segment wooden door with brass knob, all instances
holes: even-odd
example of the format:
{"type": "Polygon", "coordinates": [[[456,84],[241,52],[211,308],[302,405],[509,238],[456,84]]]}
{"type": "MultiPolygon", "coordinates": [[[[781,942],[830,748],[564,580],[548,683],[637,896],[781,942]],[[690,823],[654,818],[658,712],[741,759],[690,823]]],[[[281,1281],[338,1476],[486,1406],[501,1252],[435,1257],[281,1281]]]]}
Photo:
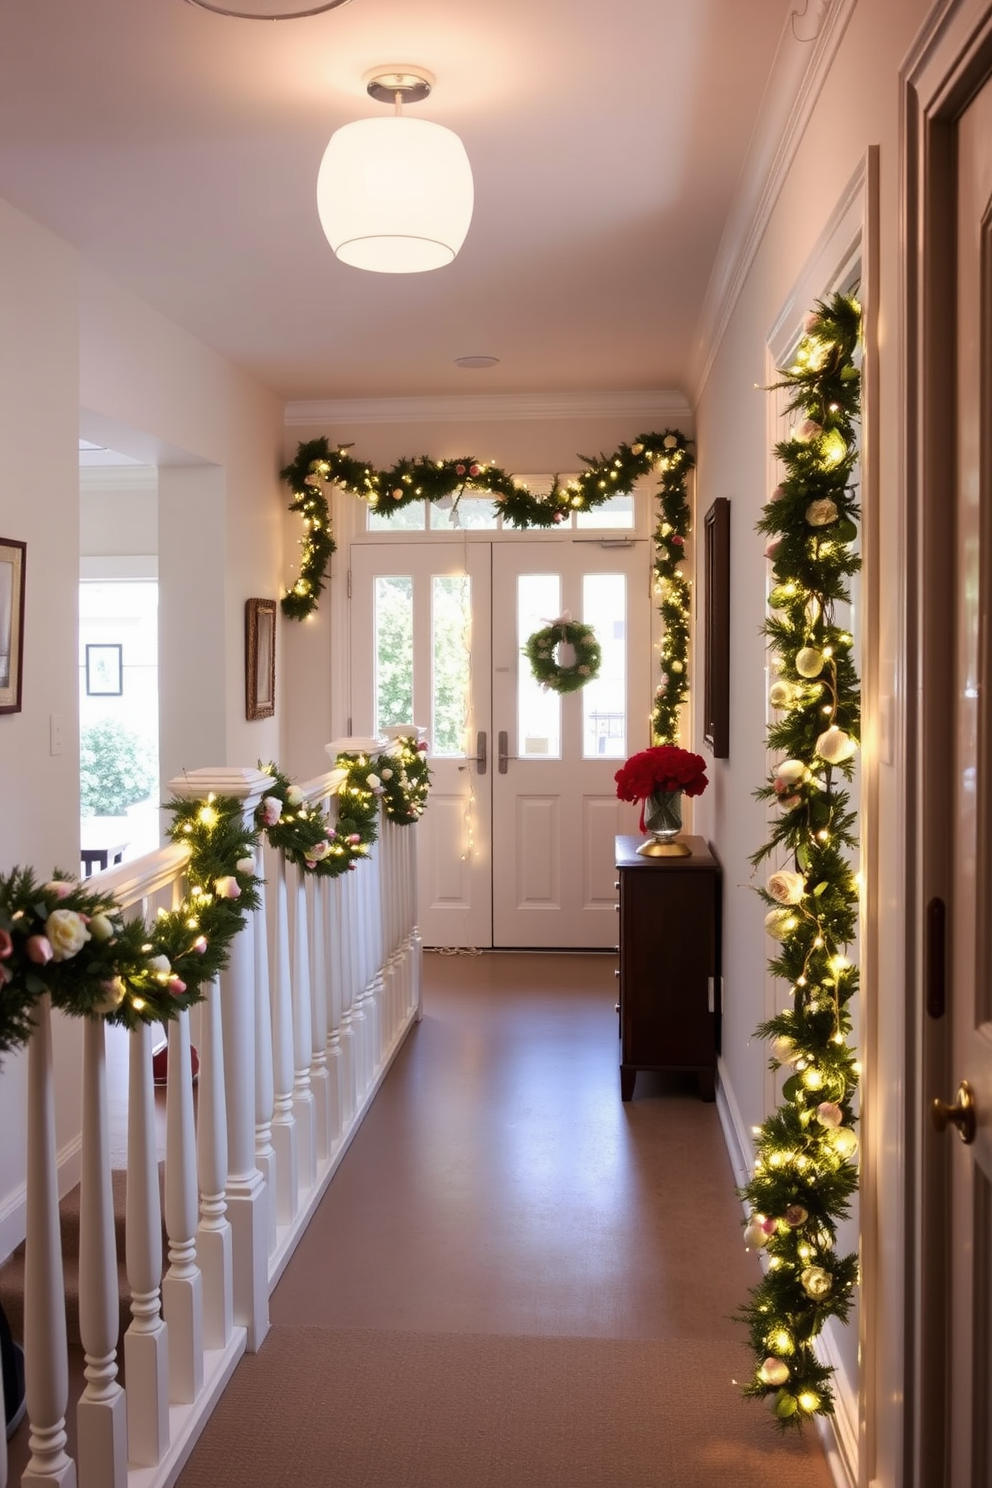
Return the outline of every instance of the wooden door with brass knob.
{"type": "Polygon", "coordinates": [[[957,117],[952,158],[956,172],[956,264],[947,281],[948,296],[956,295],[953,347],[955,398],[949,445],[942,447],[944,512],[935,498],[929,543],[947,541],[931,619],[936,622],[925,663],[926,731],[925,882],[929,883],[927,997],[928,1084],[924,1092],[932,1126],[924,1156],[924,1226],[935,1226],[929,1271],[932,1340],[941,1356],[939,1391],[945,1403],[941,1465],[931,1462],[925,1481],[951,1488],[987,1488],[992,1479],[992,1227],[992,733],[989,613],[992,608],[992,80],[957,117]]]}

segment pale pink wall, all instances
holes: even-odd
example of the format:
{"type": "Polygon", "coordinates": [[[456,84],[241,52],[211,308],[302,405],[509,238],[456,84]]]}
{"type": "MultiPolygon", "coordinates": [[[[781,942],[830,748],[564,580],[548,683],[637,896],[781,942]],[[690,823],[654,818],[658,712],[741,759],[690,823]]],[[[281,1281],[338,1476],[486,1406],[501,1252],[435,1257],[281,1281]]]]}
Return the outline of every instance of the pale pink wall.
{"type": "MultiPolygon", "coordinates": [[[[723,1059],[745,1132],[762,1119],[767,1045],[750,1037],[765,1013],[763,907],[749,887],[753,877],[748,857],[764,841],[763,809],[751,796],[764,774],[765,653],[761,627],[765,583],[764,542],[753,529],[769,490],[765,394],[754,389],[766,382],[765,343],[780,308],[868,146],[880,146],[879,396],[877,414],[879,547],[885,557],[878,570],[880,690],[894,695],[897,720],[905,702],[894,659],[902,655],[901,612],[905,584],[900,557],[904,535],[900,488],[899,365],[900,348],[899,101],[898,68],[930,7],[927,0],[859,0],[698,403],[700,510],[720,495],[732,501],[731,743],[729,760],[712,763],[712,789],[700,800],[696,823],[716,843],[725,868],[725,1007],[723,1059]]],[[[878,1225],[881,1252],[873,1271],[877,1311],[869,1361],[877,1396],[874,1420],[876,1459],[865,1466],[865,1478],[892,1485],[900,1480],[900,1383],[903,1312],[901,1207],[903,1196],[898,1109],[903,1063],[902,779],[899,754],[878,766],[880,874],[871,891],[878,918],[879,963],[885,974],[865,987],[862,1006],[877,1011],[879,1060],[873,1090],[879,1188],[863,1195],[861,1214],[870,1236],[878,1225]]],[[[840,1330],[843,1369],[852,1382],[857,1379],[857,1330],[840,1330]]]]}

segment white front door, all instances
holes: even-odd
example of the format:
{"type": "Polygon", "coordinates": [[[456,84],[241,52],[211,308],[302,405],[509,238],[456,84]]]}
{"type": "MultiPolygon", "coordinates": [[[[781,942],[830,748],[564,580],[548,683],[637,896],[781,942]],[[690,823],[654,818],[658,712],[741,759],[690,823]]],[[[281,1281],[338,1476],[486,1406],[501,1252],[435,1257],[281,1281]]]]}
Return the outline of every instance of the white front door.
{"type": "Polygon", "coordinates": [[[541,537],[495,540],[376,542],[352,544],[352,729],[359,734],[410,720],[427,727],[434,786],[420,832],[420,926],[426,944],[442,946],[599,948],[615,945],[614,836],[634,829],[635,813],[615,799],[614,772],[630,752],[649,743],[650,685],[650,562],[647,542],[541,537]],[[579,692],[564,697],[539,689],[520,650],[528,636],[565,611],[593,626],[604,652],[600,676],[579,692]]]}

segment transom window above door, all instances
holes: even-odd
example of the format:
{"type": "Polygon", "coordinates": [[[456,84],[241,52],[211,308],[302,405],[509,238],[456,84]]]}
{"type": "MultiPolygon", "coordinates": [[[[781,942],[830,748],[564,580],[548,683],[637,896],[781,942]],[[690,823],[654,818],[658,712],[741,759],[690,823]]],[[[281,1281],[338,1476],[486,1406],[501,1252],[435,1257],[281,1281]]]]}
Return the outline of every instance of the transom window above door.
{"type": "MultiPolygon", "coordinates": [[[[367,508],[366,528],[369,533],[431,533],[461,531],[503,531],[503,523],[497,500],[480,493],[467,491],[460,497],[433,503],[414,502],[393,513],[367,508]]],[[[632,492],[621,492],[593,510],[575,511],[568,520],[558,524],[554,530],[560,532],[589,529],[633,529],[635,525],[635,500],[632,492]]],[[[521,483],[537,494],[550,489],[552,476],[519,477],[521,483]]]]}

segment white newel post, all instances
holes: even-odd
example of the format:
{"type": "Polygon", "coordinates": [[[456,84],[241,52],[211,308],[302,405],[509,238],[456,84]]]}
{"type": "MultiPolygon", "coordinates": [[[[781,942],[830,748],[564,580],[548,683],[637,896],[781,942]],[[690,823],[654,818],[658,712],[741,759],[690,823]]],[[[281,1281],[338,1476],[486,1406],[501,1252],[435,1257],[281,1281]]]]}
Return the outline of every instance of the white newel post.
{"type": "Polygon", "coordinates": [[[132,1296],[131,1321],[124,1338],[129,1462],[134,1466],[152,1466],[159,1462],[169,1443],[167,1327],[161,1315],[160,1294],[162,1275],[162,1222],[155,1127],[151,1027],[143,1023],[130,1033],[126,1206],[126,1269],[132,1296]]]}
{"type": "Polygon", "coordinates": [[[167,1128],[165,1171],[165,1215],[169,1246],[169,1267],[162,1284],[163,1310],[168,1329],[170,1403],[187,1404],[196,1400],[203,1385],[203,1309],[202,1278],[197,1258],[196,1237],[198,1203],[189,1014],[183,1010],[168,1029],[167,1128]]]}
{"type": "Polygon", "coordinates": [[[127,1480],[127,1428],[125,1395],[118,1381],[117,1348],[119,1325],[119,1300],[108,1120],[105,1029],[103,1019],[86,1018],[83,1027],[79,1268],[79,1310],[80,1332],[85,1358],[85,1387],[77,1405],[78,1467],[81,1488],[123,1488],[127,1480]]]}
{"type": "MultiPolygon", "coordinates": [[[[232,1232],[233,1252],[234,1321],[247,1329],[247,1349],[256,1352],[268,1331],[268,1288],[266,1196],[264,1178],[255,1163],[255,1031],[254,926],[250,923],[231,943],[229,965],[220,977],[228,1151],[227,1212],[232,1232]]],[[[212,793],[217,797],[238,799],[242,805],[246,825],[253,826],[254,813],[271,778],[259,769],[228,768],[194,770],[169,783],[172,791],[183,798],[203,799],[212,793]]]]}
{"type": "Polygon", "coordinates": [[[200,1196],[200,1221],[197,1232],[197,1251],[203,1282],[204,1306],[204,1345],[209,1350],[225,1349],[233,1332],[233,1253],[231,1227],[227,1219],[226,1191],[228,1166],[226,1109],[224,1096],[223,1047],[219,982],[212,981],[199,1008],[199,1066],[197,1116],[197,1161],[200,1196]]]}
{"type": "Polygon", "coordinates": [[[311,1000],[309,925],[305,875],[302,869],[294,866],[289,870],[294,881],[293,943],[292,969],[294,1061],[294,1088],[293,1101],[298,1137],[299,1184],[306,1193],[316,1182],[316,1114],[310,1072],[313,1055],[313,1032],[311,1000]]]}
{"type": "Polygon", "coordinates": [[[293,1048],[293,1016],[287,864],[283,854],[274,852],[267,856],[275,863],[274,924],[273,929],[274,952],[273,979],[270,989],[274,1087],[274,1102],[272,1126],[272,1143],[276,1154],[277,1186],[275,1198],[278,1224],[285,1226],[293,1222],[298,1206],[298,1138],[293,1101],[294,1083],[293,1048]]]}
{"type": "Polygon", "coordinates": [[[66,1454],[65,1416],[68,1396],[68,1374],[63,1275],[58,1206],[50,1000],[47,994],[39,999],[28,1049],[27,1184],[25,1299],[25,1358],[27,1410],[30,1423],[29,1446],[32,1454],[22,1478],[22,1488],[76,1488],[76,1466],[66,1454]]]}
{"type": "Polygon", "coordinates": [[[255,1032],[256,1036],[255,1131],[256,1164],[265,1179],[268,1251],[271,1256],[276,1244],[277,1157],[272,1142],[272,1124],[274,1103],[273,1056],[265,883],[260,884],[261,907],[254,917],[255,945],[255,1032]]]}
{"type": "MultiPolygon", "coordinates": [[[[362,875],[364,866],[360,860],[355,871],[346,875],[342,884],[342,934],[344,945],[345,988],[344,997],[344,1024],[354,1041],[354,1087],[355,1109],[359,1109],[371,1084],[374,1059],[372,1042],[373,1034],[366,1015],[364,982],[361,978],[362,954],[361,948],[363,939],[368,933],[368,926],[362,921],[362,894],[357,882],[362,875]]],[[[346,763],[350,758],[374,756],[384,750],[384,740],[374,736],[347,736],[332,741],[325,746],[325,751],[333,764],[346,763]]]]}

